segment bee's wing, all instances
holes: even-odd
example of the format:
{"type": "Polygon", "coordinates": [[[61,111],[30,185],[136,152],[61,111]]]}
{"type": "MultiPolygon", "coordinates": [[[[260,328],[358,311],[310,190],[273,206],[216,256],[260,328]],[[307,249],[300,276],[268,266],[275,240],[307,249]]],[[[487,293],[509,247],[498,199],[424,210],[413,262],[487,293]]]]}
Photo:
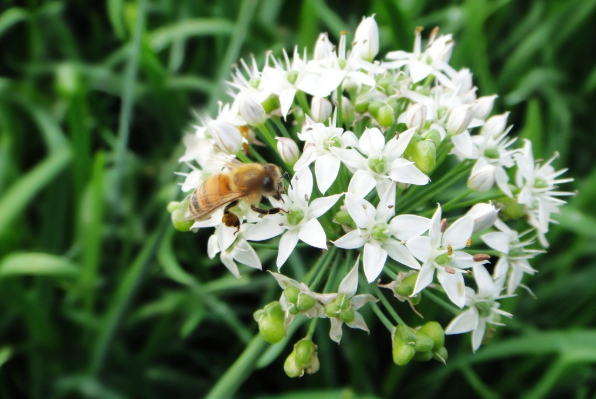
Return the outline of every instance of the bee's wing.
{"type": "Polygon", "coordinates": [[[194,220],[195,218],[192,213],[190,209],[190,205],[191,199],[194,193],[190,193],[183,201],[181,201],[176,209],[172,214],[173,219],[181,221],[187,221],[194,220]]]}

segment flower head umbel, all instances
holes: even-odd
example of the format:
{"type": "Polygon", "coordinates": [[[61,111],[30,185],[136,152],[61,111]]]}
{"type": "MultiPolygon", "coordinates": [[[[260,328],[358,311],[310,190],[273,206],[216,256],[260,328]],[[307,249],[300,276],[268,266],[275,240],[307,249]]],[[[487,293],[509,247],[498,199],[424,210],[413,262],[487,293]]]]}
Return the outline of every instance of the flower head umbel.
{"type": "Polygon", "coordinates": [[[324,313],[331,321],[330,338],[339,344],[342,334],[342,326],[345,322],[351,328],[357,328],[369,332],[368,328],[361,314],[357,311],[368,302],[376,302],[377,299],[368,294],[355,295],[358,287],[358,269],[360,257],[358,257],[352,269],[340,283],[337,293],[329,294],[317,294],[316,297],[324,306],[324,313]]]}
{"type": "Polygon", "coordinates": [[[316,248],[326,249],[326,233],[317,219],[331,208],[343,194],[339,194],[310,200],[313,187],[313,179],[309,168],[303,168],[294,175],[288,194],[283,196],[284,203],[276,204],[283,207],[283,211],[277,214],[265,216],[247,235],[247,239],[251,241],[262,241],[283,234],[280,240],[277,261],[278,270],[284,264],[300,240],[316,248]]]}
{"type": "Polygon", "coordinates": [[[285,313],[285,330],[289,326],[295,316],[301,314],[309,318],[318,317],[325,317],[323,307],[315,298],[318,294],[312,292],[306,284],[298,282],[284,275],[278,273],[270,272],[284,291],[279,301],[285,313]]]}
{"type": "Polygon", "coordinates": [[[465,216],[459,219],[446,230],[446,219],[442,219],[441,207],[439,205],[432,219],[428,235],[424,237],[416,237],[407,241],[406,245],[412,254],[423,263],[414,290],[414,294],[418,293],[432,282],[436,270],[438,279],[451,301],[461,308],[465,305],[465,285],[462,273],[476,264],[473,256],[460,250],[467,246],[471,238],[474,226],[474,220],[469,216],[465,216]]]}
{"type": "Polygon", "coordinates": [[[418,263],[410,253],[404,244],[403,241],[419,236],[430,227],[429,219],[414,215],[402,215],[395,217],[395,185],[391,184],[376,208],[366,200],[350,193],[346,195],[346,208],[358,228],[349,232],[333,243],[338,247],[348,249],[364,247],[363,254],[364,271],[368,281],[373,283],[382,271],[388,256],[405,265],[415,269],[420,267],[418,263]]]}
{"type": "Polygon", "coordinates": [[[466,296],[465,303],[469,308],[451,321],[444,333],[448,335],[464,333],[473,331],[472,338],[472,347],[474,352],[480,347],[486,330],[486,324],[499,325],[503,325],[500,321],[500,316],[512,317],[513,316],[509,313],[499,309],[500,304],[496,301],[501,298],[500,293],[502,289],[502,280],[495,283],[483,265],[476,265],[474,268],[474,277],[478,287],[476,291],[469,287],[465,288],[466,296]]]}

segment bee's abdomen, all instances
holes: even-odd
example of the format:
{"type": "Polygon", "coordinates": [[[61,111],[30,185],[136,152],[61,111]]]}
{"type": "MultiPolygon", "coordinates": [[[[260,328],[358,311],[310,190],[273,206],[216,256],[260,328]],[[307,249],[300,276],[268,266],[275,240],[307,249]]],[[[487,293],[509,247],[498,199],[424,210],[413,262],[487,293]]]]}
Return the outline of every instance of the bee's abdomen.
{"type": "Polygon", "coordinates": [[[221,197],[226,196],[229,192],[229,177],[224,174],[217,174],[209,177],[203,181],[203,182],[196,190],[190,201],[190,212],[195,217],[202,217],[221,206],[221,197]]]}

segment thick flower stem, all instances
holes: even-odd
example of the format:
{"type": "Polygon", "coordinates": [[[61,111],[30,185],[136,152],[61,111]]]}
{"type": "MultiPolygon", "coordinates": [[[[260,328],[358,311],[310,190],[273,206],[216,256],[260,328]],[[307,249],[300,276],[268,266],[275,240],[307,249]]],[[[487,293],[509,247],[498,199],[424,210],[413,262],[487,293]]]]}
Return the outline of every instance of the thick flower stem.
{"type": "Polygon", "coordinates": [[[385,296],[378,287],[379,286],[373,285],[373,290],[375,294],[376,294],[390,314],[397,323],[402,325],[406,325],[406,324],[397,313],[393,307],[391,305],[385,296]]]}
{"type": "Polygon", "coordinates": [[[284,165],[284,168],[287,172],[292,170],[291,166],[286,163],[282,158],[279,153],[277,149],[277,144],[274,138],[276,135],[271,132],[266,124],[261,124],[263,125],[257,126],[258,133],[259,132],[261,137],[268,145],[271,148],[278,158],[279,164],[284,165]]]}
{"type": "Polygon", "coordinates": [[[273,117],[275,118],[271,118],[271,119],[283,136],[297,141],[298,140],[297,136],[293,137],[287,129],[279,117],[273,117]]]}
{"type": "Polygon", "coordinates": [[[315,280],[317,284],[320,279],[318,276],[322,269],[324,270],[332,259],[332,255],[337,251],[337,247],[333,246],[330,250],[326,251],[319,259],[313,268],[308,272],[306,277],[304,283],[309,286],[314,287],[315,280]]]}

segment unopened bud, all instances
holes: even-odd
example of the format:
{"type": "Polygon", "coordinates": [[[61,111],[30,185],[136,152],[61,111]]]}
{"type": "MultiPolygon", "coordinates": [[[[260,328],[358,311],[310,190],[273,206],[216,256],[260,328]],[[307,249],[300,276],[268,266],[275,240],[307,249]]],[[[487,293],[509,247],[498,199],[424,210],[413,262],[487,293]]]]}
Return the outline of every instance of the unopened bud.
{"type": "Polygon", "coordinates": [[[490,255],[486,254],[474,254],[473,257],[474,262],[482,262],[490,260],[490,255]]]}
{"type": "Polygon", "coordinates": [[[476,233],[483,231],[488,228],[492,226],[496,221],[498,217],[499,212],[493,205],[484,203],[478,203],[471,208],[467,213],[466,216],[470,216],[474,221],[474,228],[473,232],[476,233]]]}
{"type": "Polygon", "coordinates": [[[373,15],[370,17],[364,18],[357,28],[355,34],[354,40],[355,44],[353,50],[355,52],[363,59],[372,63],[379,50],[379,32],[378,27],[373,15]]]}
{"type": "Polygon", "coordinates": [[[482,132],[483,135],[489,136],[494,136],[502,133],[505,129],[507,125],[507,121],[509,113],[508,112],[500,115],[495,115],[489,118],[485,123],[482,132]]]}
{"type": "Polygon", "coordinates": [[[476,173],[470,176],[467,183],[468,187],[473,190],[479,192],[485,192],[492,188],[494,185],[496,177],[496,166],[488,164],[483,167],[479,169],[476,173]]]}
{"type": "Polygon", "coordinates": [[[428,131],[423,134],[424,139],[432,141],[435,145],[437,147],[439,146],[442,140],[440,132],[434,129],[428,131]]]}
{"type": "Polygon", "coordinates": [[[418,332],[417,337],[416,343],[415,344],[415,348],[417,352],[429,352],[433,349],[434,345],[434,340],[428,336],[422,333],[418,332]]]}
{"type": "Polygon", "coordinates": [[[330,41],[327,33],[321,33],[318,38],[315,45],[314,52],[314,60],[321,60],[330,57],[334,49],[334,45],[330,41]]]}
{"type": "Polygon", "coordinates": [[[412,360],[420,362],[423,362],[431,360],[434,356],[434,354],[433,352],[429,350],[430,351],[420,352],[415,352],[417,353],[413,356],[412,360]]]}
{"type": "Polygon", "coordinates": [[[356,227],[355,223],[351,216],[347,210],[340,210],[335,214],[334,218],[334,222],[341,225],[349,226],[355,229],[356,227]]]}
{"type": "Polygon", "coordinates": [[[287,301],[293,304],[297,303],[300,292],[299,288],[296,287],[292,285],[290,285],[284,290],[283,294],[287,301]]]}
{"type": "Polygon", "coordinates": [[[341,105],[342,117],[346,125],[346,126],[350,126],[354,121],[355,117],[355,111],[354,107],[350,101],[347,97],[343,96],[341,105]]]}
{"type": "Polygon", "coordinates": [[[314,96],[311,102],[311,116],[314,121],[320,123],[324,123],[328,120],[332,113],[332,105],[330,101],[326,98],[322,97],[314,96]]]}
{"type": "Polygon", "coordinates": [[[294,351],[286,358],[286,359],[284,363],[284,371],[288,377],[292,378],[301,377],[304,373],[303,369],[298,366],[295,359],[296,355],[294,351]]]}
{"type": "Polygon", "coordinates": [[[465,131],[469,125],[473,118],[473,114],[468,104],[464,104],[458,106],[453,109],[449,117],[447,124],[447,131],[449,135],[453,136],[461,133],[465,131]]]}
{"type": "Polygon", "coordinates": [[[395,113],[392,107],[385,104],[379,108],[373,115],[379,124],[384,127],[388,127],[392,126],[395,121],[395,113]]]}
{"type": "Polygon", "coordinates": [[[479,119],[484,120],[489,116],[494,104],[495,99],[499,96],[493,95],[491,96],[486,96],[478,98],[472,105],[471,108],[475,118],[479,119]]]}
{"type": "Polygon", "coordinates": [[[231,123],[214,120],[207,124],[207,128],[208,132],[221,150],[231,155],[235,155],[241,150],[242,142],[242,137],[239,130],[233,125],[231,123]]]}
{"type": "Polygon", "coordinates": [[[416,127],[418,132],[422,131],[426,121],[427,107],[421,103],[412,104],[408,109],[406,113],[406,124],[409,129],[416,127]]]}
{"type": "Polygon", "coordinates": [[[355,107],[355,111],[361,114],[365,113],[369,110],[369,106],[373,101],[377,101],[381,102],[385,100],[387,96],[377,90],[371,90],[361,94],[356,98],[355,107]]]}
{"type": "Polygon", "coordinates": [[[436,146],[434,142],[430,140],[422,140],[416,143],[411,153],[411,158],[414,162],[417,168],[424,173],[428,175],[433,171],[436,166],[436,146]]]}
{"type": "Polygon", "coordinates": [[[261,104],[263,107],[266,113],[269,114],[280,107],[279,97],[275,95],[272,94],[264,100],[261,104]]]}
{"type": "Polygon", "coordinates": [[[305,293],[301,293],[298,297],[297,306],[298,310],[301,311],[306,311],[312,308],[315,304],[315,299],[311,296],[305,293]]]}
{"type": "Polygon", "coordinates": [[[171,220],[175,229],[182,232],[188,232],[194,223],[194,220],[187,220],[186,216],[188,208],[188,203],[181,206],[179,202],[170,202],[167,208],[171,215],[171,220]]]}
{"type": "Polygon", "coordinates": [[[406,277],[395,285],[395,292],[402,297],[410,297],[413,293],[418,276],[418,272],[414,272],[406,277]]]}
{"type": "Polygon", "coordinates": [[[295,141],[289,138],[283,137],[276,137],[277,141],[277,148],[279,153],[282,158],[287,164],[291,166],[295,164],[300,157],[300,153],[297,145],[295,141]]]}
{"type": "Polygon", "coordinates": [[[518,203],[515,199],[508,197],[498,201],[501,208],[501,213],[505,216],[512,220],[516,220],[520,218],[525,215],[526,209],[526,205],[518,203]]]}
{"type": "Polygon", "coordinates": [[[445,364],[448,358],[448,352],[447,350],[444,346],[436,350],[433,350],[433,355],[434,359],[440,361],[445,364]]]}
{"type": "Polygon", "coordinates": [[[245,93],[240,93],[237,98],[238,102],[238,106],[239,112],[242,117],[249,125],[256,126],[262,125],[267,119],[267,115],[263,106],[259,103],[252,99],[251,96],[245,93]]]}
{"type": "Polygon", "coordinates": [[[392,354],[394,363],[399,366],[403,366],[409,363],[416,353],[414,345],[416,338],[408,326],[398,325],[393,332],[393,345],[392,354]]]}
{"type": "Polygon", "coordinates": [[[418,335],[422,334],[428,336],[433,340],[434,344],[432,350],[435,351],[444,346],[445,337],[445,333],[443,328],[438,322],[434,321],[430,321],[425,324],[418,330],[418,335]]]}
{"type": "Polygon", "coordinates": [[[317,355],[316,346],[311,339],[303,339],[294,345],[294,350],[296,354],[295,359],[297,366],[301,368],[308,368],[311,364],[313,356],[316,357],[317,355]]]}
{"type": "Polygon", "coordinates": [[[268,342],[272,344],[280,342],[285,335],[284,322],[284,313],[280,303],[278,301],[274,301],[265,306],[265,308],[256,312],[254,316],[258,323],[261,336],[268,342]]]}

